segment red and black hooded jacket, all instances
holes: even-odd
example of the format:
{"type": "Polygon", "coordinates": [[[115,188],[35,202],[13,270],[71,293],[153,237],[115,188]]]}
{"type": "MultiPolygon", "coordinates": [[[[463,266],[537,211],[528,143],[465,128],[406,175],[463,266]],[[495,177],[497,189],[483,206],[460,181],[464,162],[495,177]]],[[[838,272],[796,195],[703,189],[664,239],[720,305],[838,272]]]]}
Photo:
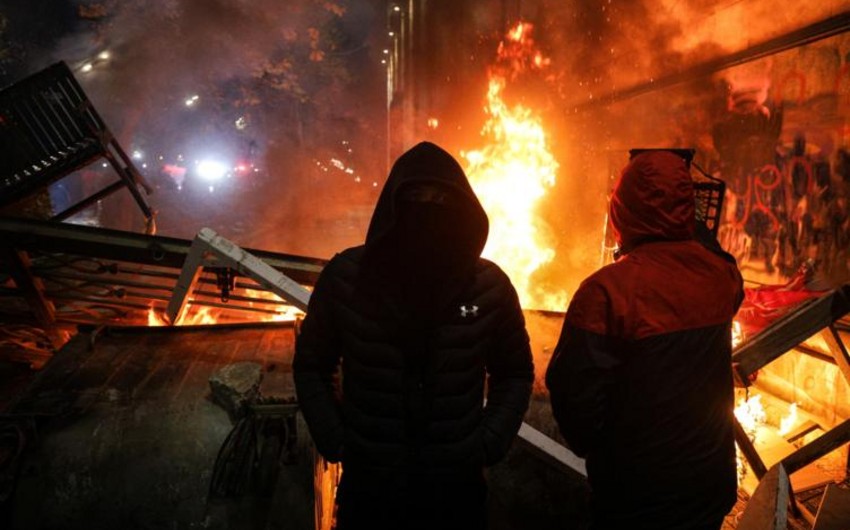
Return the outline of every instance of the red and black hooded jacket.
{"type": "Polygon", "coordinates": [[[734,504],[737,490],[733,428],[733,380],[731,368],[731,323],[742,298],[742,279],[733,258],[715,246],[715,251],[695,240],[693,181],[682,157],[667,151],[649,151],[635,157],[624,169],[610,202],[610,218],[624,256],[585,279],[571,301],[560,338],[546,374],[554,415],[570,449],[586,459],[597,524],[619,525],[637,520],[651,528],[677,528],[722,517],[734,504]]]}

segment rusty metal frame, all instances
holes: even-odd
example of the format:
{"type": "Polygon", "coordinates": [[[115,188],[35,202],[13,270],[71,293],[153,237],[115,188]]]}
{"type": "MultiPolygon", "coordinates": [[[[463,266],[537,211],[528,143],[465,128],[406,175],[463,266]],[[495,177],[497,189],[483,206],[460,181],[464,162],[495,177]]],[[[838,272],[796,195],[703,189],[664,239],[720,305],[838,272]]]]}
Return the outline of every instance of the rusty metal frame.
{"type": "MultiPolygon", "coordinates": [[[[0,355],[19,360],[31,359],[41,365],[51,349],[55,351],[78,325],[111,326],[146,325],[150,311],[160,312],[164,310],[177,286],[181,271],[191,253],[192,242],[187,240],[45,221],[0,218],[0,292],[3,302],[0,306],[0,355]],[[38,337],[42,349],[25,348],[18,334],[23,327],[33,332],[27,336],[38,337]]],[[[274,290],[237,269],[233,284],[234,289],[227,303],[221,302],[214,275],[214,267],[206,264],[196,270],[198,278],[192,288],[192,305],[215,309],[220,314],[223,325],[238,325],[248,322],[268,321],[292,304],[273,296],[274,290]]],[[[313,286],[326,262],[320,259],[254,250],[249,250],[255,260],[262,260],[268,276],[283,275],[302,286],[313,286]]]]}

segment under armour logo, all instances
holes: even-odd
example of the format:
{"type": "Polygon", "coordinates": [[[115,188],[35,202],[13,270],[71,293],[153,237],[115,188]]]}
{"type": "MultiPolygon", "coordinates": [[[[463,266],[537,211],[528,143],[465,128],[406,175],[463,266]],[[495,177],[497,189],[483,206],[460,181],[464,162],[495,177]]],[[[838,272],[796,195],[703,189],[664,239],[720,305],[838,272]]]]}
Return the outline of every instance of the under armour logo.
{"type": "Polygon", "coordinates": [[[477,305],[460,305],[460,315],[464,318],[468,316],[477,317],[479,308],[477,305]]]}

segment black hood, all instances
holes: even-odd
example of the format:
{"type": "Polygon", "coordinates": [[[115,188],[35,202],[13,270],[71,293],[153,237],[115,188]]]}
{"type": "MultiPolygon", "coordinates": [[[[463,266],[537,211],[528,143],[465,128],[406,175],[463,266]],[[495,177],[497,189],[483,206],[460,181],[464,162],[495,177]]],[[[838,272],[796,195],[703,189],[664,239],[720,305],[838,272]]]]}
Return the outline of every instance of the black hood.
{"type": "Polygon", "coordinates": [[[463,170],[456,160],[446,151],[431,142],[421,142],[406,152],[394,164],[381,193],[372,216],[365,243],[367,250],[377,246],[397,229],[397,221],[403,202],[398,199],[400,190],[410,185],[419,183],[438,184],[459,197],[464,205],[460,212],[459,224],[465,228],[458,231],[458,236],[465,240],[458,243],[468,251],[468,255],[480,256],[486,242],[489,228],[487,216],[473,191],[463,170]]]}

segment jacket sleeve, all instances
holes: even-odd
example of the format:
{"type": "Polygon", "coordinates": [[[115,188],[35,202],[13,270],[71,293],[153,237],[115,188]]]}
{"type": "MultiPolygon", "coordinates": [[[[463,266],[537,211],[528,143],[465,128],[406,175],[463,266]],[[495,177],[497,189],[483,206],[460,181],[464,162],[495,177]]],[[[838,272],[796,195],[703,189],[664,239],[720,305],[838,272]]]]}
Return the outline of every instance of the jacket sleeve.
{"type": "Polygon", "coordinates": [[[534,375],[532,356],[523,315],[515,291],[505,276],[506,287],[509,292],[505,297],[501,310],[502,316],[497,324],[498,328],[492,347],[486,358],[486,367],[488,374],[487,399],[483,414],[482,433],[485,456],[485,465],[495,464],[506,455],[519,429],[528,406],[534,375]]]}
{"type": "Polygon", "coordinates": [[[583,458],[587,455],[588,450],[596,444],[605,425],[608,399],[614,385],[614,375],[621,361],[616,357],[612,338],[573,326],[566,322],[561,332],[561,337],[546,371],[546,385],[552,405],[552,412],[567,445],[575,454],[583,458]]]}
{"type": "Polygon", "coordinates": [[[568,447],[578,456],[585,457],[590,449],[597,443],[605,426],[609,397],[614,388],[616,372],[621,363],[618,353],[620,341],[606,333],[608,307],[606,303],[606,297],[600,288],[583,285],[573,298],[558,343],[546,371],[546,385],[549,390],[553,414],[568,447]]]}
{"type": "Polygon", "coordinates": [[[341,459],[344,434],[344,426],[339,397],[340,393],[338,371],[340,360],[340,352],[336,349],[333,319],[331,312],[331,297],[330,288],[332,271],[329,263],[320,276],[309,301],[306,317],[302,324],[300,333],[297,338],[293,363],[293,373],[298,402],[314,442],[320,454],[330,462],[337,462],[341,459]]]}

